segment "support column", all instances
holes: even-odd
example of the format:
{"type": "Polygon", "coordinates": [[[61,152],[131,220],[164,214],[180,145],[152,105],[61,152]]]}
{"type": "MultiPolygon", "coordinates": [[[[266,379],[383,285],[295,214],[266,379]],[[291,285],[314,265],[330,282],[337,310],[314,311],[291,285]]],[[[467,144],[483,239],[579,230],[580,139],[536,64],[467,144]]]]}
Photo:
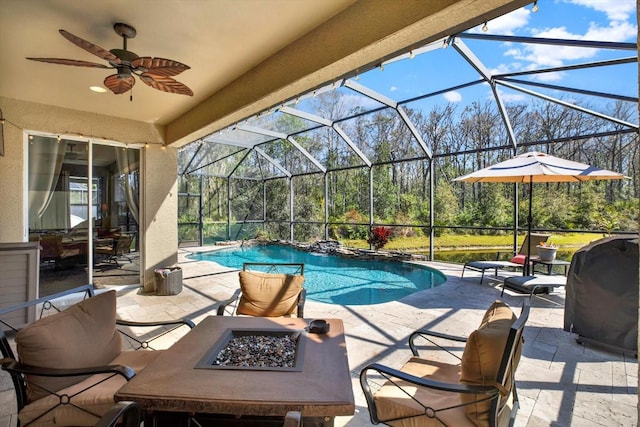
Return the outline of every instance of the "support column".
{"type": "Polygon", "coordinates": [[[324,211],[324,240],[328,240],[328,229],[329,211],[328,188],[328,176],[326,172],[324,174],[324,203],[325,207],[324,211]]]}
{"type": "Polygon", "coordinates": [[[434,247],[435,231],[433,226],[435,217],[434,212],[434,193],[435,183],[434,170],[435,172],[434,163],[434,159],[430,157],[429,162],[429,205],[430,215],[429,222],[430,220],[429,229],[429,260],[434,262],[434,247]]]}
{"type": "Polygon", "coordinates": [[[263,208],[262,223],[262,227],[263,231],[266,231],[266,210],[267,212],[266,206],[267,202],[266,189],[266,181],[262,180],[263,190],[263,208]]]}
{"type": "MultiPolygon", "coordinates": [[[[199,188],[200,189],[199,194],[199,207],[198,212],[199,210],[198,227],[198,236],[199,246],[204,246],[203,213],[203,185],[204,177],[201,173],[199,176],[200,177],[199,188]]],[[[186,193],[189,194],[189,192],[186,193]]]]}
{"type": "Polygon", "coordinates": [[[227,178],[227,240],[231,240],[231,231],[230,229],[231,225],[230,220],[231,222],[231,195],[232,197],[231,191],[230,178],[227,178]]]}
{"type": "MultiPolygon", "coordinates": [[[[369,218],[369,228],[370,234],[373,227],[374,208],[373,206],[374,202],[373,187],[373,168],[371,165],[369,168],[369,213],[370,211],[369,218]]],[[[371,243],[369,249],[373,249],[373,247],[371,243]]]]}
{"type": "Polygon", "coordinates": [[[514,182],[513,193],[513,204],[514,208],[513,215],[514,220],[513,225],[513,233],[512,252],[515,254],[518,250],[518,234],[519,214],[518,216],[519,208],[519,203],[518,184],[514,182]]]}
{"type": "Polygon", "coordinates": [[[290,235],[289,240],[292,241],[294,240],[294,222],[293,224],[294,218],[294,192],[292,179],[291,177],[287,180],[289,180],[290,200],[290,221],[289,219],[290,235]]]}

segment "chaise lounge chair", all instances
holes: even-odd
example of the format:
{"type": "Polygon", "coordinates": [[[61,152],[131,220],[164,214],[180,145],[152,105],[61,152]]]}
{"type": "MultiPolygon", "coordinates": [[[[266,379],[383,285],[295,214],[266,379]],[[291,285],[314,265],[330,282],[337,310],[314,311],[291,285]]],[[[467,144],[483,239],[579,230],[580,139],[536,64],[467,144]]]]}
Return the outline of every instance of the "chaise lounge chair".
{"type": "Polygon", "coordinates": [[[504,293],[505,288],[509,288],[520,293],[529,294],[529,298],[532,298],[534,294],[549,294],[555,287],[566,287],[567,277],[560,275],[546,275],[542,276],[519,276],[506,278],[502,284],[501,298],[504,293]]]}
{"type": "Polygon", "coordinates": [[[532,249],[539,245],[539,244],[547,241],[550,235],[546,234],[531,233],[531,235],[526,236],[518,253],[509,261],[505,261],[499,260],[500,252],[496,253],[496,260],[490,261],[470,261],[464,264],[461,277],[464,277],[465,270],[468,269],[481,272],[481,276],[480,283],[482,284],[484,276],[486,270],[494,270],[494,275],[497,276],[498,269],[511,268],[522,268],[525,264],[528,253],[529,243],[529,236],[531,240],[532,256],[538,253],[532,249]]]}

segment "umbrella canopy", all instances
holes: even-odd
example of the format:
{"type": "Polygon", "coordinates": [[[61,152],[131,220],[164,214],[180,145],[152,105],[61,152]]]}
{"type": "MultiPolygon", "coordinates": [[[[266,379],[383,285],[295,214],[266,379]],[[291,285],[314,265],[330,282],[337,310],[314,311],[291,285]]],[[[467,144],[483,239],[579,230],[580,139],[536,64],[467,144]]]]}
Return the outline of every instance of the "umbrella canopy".
{"type": "MultiPolygon", "coordinates": [[[[622,174],[581,163],[567,160],[536,151],[522,154],[507,160],[460,177],[454,179],[454,181],[471,182],[530,183],[575,182],[594,180],[608,180],[629,178],[622,174]]],[[[528,234],[531,235],[532,219],[532,187],[529,192],[528,234]]],[[[529,246],[523,274],[528,274],[529,264],[529,257],[532,250],[529,246]]]]}
{"type": "Polygon", "coordinates": [[[491,166],[454,179],[454,181],[477,182],[529,183],[546,182],[577,182],[591,180],[603,180],[622,179],[627,177],[622,174],[581,163],[567,160],[539,152],[528,152],[491,166]]]}

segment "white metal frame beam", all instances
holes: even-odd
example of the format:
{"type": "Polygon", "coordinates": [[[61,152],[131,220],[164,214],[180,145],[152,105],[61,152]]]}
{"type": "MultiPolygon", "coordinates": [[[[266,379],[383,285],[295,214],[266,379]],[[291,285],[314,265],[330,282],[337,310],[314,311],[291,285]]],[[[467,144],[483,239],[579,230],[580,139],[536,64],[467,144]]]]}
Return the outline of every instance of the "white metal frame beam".
{"type": "Polygon", "coordinates": [[[471,65],[490,86],[500,114],[506,129],[508,138],[511,142],[514,152],[517,150],[517,143],[514,130],[510,122],[508,113],[501,97],[497,89],[495,80],[489,69],[482,63],[462,40],[454,38],[452,43],[457,52],[471,65]]]}
{"type": "Polygon", "coordinates": [[[375,100],[396,110],[407,127],[421,148],[428,158],[432,158],[432,153],[430,149],[426,144],[405,111],[399,103],[383,95],[378,93],[371,89],[352,80],[345,80],[344,86],[349,88],[363,95],[375,100]]]}

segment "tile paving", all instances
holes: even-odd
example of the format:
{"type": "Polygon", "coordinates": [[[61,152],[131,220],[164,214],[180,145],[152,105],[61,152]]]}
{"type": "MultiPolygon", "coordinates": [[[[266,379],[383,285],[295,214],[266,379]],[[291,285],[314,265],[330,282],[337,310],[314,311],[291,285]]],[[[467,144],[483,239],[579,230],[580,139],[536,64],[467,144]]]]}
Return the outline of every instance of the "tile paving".
{"type": "MultiPolygon", "coordinates": [[[[531,314],[526,328],[523,355],[516,375],[521,406],[515,424],[520,427],[557,426],[636,426],[638,418],[638,364],[635,356],[606,351],[593,345],[578,345],[574,335],[563,330],[564,294],[562,289],[547,296],[533,298],[531,314]]],[[[409,356],[407,337],[414,329],[427,328],[457,335],[466,335],[476,328],[485,310],[501,294],[495,280],[486,280],[479,285],[479,273],[468,272],[461,278],[462,265],[456,264],[425,262],[448,276],[447,282],[437,288],[418,292],[398,301],[375,305],[347,306],[324,304],[308,299],[305,308],[305,318],[341,318],[345,325],[349,363],[353,379],[353,389],[357,408],[354,417],[337,417],[336,426],[358,427],[371,425],[358,380],[360,369],[369,363],[378,362],[399,368],[409,356]]],[[[237,286],[237,273],[213,263],[189,260],[186,256],[192,249],[180,251],[179,264],[183,270],[183,291],[175,296],[142,295],[139,287],[124,287],[119,290],[118,311],[121,318],[149,320],[188,317],[197,323],[206,316],[214,315],[218,302],[228,297],[237,286]]],[[[11,391],[0,392],[0,427],[15,426],[15,404],[11,391]]],[[[502,299],[517,310],[525,296],[506,291],[502,299]]],[[[438,357],[428,354],[424,357],[438,357]]]]}

